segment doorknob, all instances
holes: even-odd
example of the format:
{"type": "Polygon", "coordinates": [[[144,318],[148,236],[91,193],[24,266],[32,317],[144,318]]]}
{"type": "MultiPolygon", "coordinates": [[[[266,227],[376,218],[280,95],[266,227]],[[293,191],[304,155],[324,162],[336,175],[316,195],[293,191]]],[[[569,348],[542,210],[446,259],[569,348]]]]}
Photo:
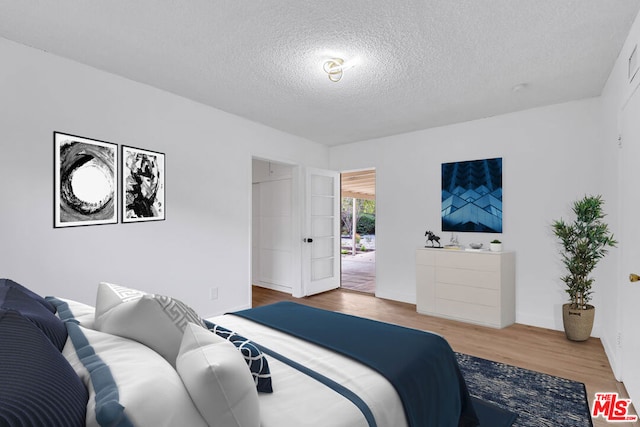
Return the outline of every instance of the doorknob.
{"type": "Polygon", "coordinates": [[[632,273],[629,276],[630,283],[631,282],[636,282],[640,281],[640,275],[632,273]]]}
{"type": "Polygon", "coordinates": [[[311,238],[304,238],[303,241],[307,243],[312,243],[313,241],[313,239],[311,238]]]}

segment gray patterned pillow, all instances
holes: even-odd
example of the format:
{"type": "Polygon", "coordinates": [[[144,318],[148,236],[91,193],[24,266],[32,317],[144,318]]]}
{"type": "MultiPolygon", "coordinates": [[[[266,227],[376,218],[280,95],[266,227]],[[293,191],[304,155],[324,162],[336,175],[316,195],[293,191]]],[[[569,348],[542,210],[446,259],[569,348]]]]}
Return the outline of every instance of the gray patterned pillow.
{"type": "Polygon", "coordinates": [[[203,319],[190,307],[177,299],[166,296],[149,294],[137,290],[103,282],[99,286],[97,296],[94,329],[132,339],[144,344],[157,352],[175,367],[176,360],[179,350],[184,330],[188,323],[192,322],[205,327],[203,319]]]}

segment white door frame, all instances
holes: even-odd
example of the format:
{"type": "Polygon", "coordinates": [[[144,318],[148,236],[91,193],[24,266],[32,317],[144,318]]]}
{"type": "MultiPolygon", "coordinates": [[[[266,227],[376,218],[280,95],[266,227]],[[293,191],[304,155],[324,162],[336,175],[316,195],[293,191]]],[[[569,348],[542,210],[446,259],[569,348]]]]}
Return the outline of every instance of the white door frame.
{"type": "Polygon", "coordinates": [[[250,281],[249,285],[250,289],[254,283],[253,272],[254,254],[253,247],[253,233],[254,229],[253,218],[253,160],[277,163],[293,167],[292,168],[291,210],[292,214],[291,234],[292,238],[292,268],[291,275],[293,282],[291,287],[293,297],[300,297],[304,296],[302,292],[301,273],[301,238],[301,231],[300,227],[301,223],[300,178],[300,166],[286,161],[274,159],[266,157],[252,155],[250,158],[250,177],[249,181],[250,185],[250,218],[251,218],[249,230],[249,261],[250,281]]]}

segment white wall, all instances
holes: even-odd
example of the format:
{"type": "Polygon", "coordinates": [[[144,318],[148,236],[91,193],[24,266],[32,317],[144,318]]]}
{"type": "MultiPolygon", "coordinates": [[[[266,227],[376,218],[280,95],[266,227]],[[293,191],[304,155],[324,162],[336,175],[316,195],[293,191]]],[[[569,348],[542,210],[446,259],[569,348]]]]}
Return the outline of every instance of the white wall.
{"type": "MultiPolygon", "coordinates": [[[[571,202],[587,193],[602,194],[607,202],[606,211],[615,219],[615,189],[616,145],[602,140],[600,98],[595,98],[519,112],[460,124],[330,148],[330,168],[337,170],[349,170],[376,167],[376,200],[377,296],[415,303],[415,249],[424,245],[424,234],[427,229],[434,230],[446,244],[451,233],[442,233],[440,219],[441,197],[441,163],[497,157],[503,157],[503,232],[500,236],[506,250],[515,251],[517,272],[516,309],[517,322],[562,330],[561,305],[567,300],[560,278],[562,270],[550,224],[556,218],[569,215],[571,202]]],[[[614,254],[603,262],[596,272],[595,305],[601,297],[600,286],[614,275],[616,262],[614,254]]],[[[487,245],[496,234],[458,233],[462,244],[479,241],[487,245]]],[[[598,334],[603,320],[597,316],[594,334],[598,334]]]]}
{"type": "Polygon", "coordinates": [[[150,87],[30,48],[0,38],[0,127],[2,134],[0,145],[0,277],[10,277],[42,294],[57,295],[93,304],[98,281],[110,281],[156,293],[172,295],[191,305],[204,316],[250,306],[250,280],[251,166],[252,156],[277,159],[285,162],[327,168],[328,148],[150,87]],[[53,229],[53,131],[59,131],[166,153],[166,222],[109,225],[53,229]],[[218,287],[219,300],[209,300],[210,287],[218,287]]]}

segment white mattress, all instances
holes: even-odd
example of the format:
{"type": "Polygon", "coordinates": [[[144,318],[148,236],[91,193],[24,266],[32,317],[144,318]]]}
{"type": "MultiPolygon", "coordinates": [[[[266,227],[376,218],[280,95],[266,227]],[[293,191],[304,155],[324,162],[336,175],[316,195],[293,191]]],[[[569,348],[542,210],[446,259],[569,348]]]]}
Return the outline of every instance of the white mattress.
{"type": "MultiPolygon", "coordinates": [[[[393,386],[382,376],[366,366],[334,352],[245,319],[230,314],[207,319],[210,321],[233,331],[263,346],[303,365],[329,378],[354,392],[367,404],[374,416],[378,427],[407,427],[406,419],[401,401],[393,386]]],[[[267,355],[272,376],[273,394],[259,393],[262,427],[315,427],[319,426],[344,427],[368,427],[367,421],[361,411],[349,400],[327,386],[299,371],[267,355]]]]}

